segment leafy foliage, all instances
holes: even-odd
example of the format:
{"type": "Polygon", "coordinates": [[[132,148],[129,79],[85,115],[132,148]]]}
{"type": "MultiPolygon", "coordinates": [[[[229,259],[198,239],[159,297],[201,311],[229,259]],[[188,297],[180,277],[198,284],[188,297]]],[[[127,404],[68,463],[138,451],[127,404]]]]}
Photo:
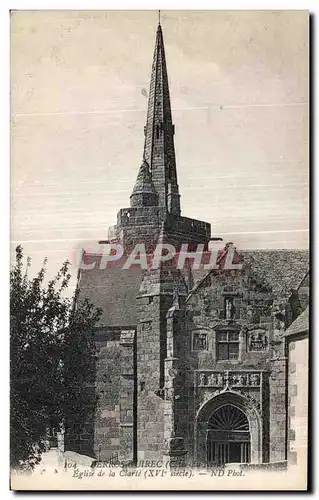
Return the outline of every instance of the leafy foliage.
{"type": "Polygon", "coordinates": [[[65,262],[54,278],[45,285],[46,260],[35,278],[31,279],[27,276],[31,265],[30,258],[25,263],[22,249],[20,245],[16,249],[16,261],[10,273],[10,333],[11,423],[10,427],[11,449],[11,467],[32,467],[39,462],[50,430],[58,431],[64,423],[80,414],[84,420],[87,414],[94,411],[94,399],[88,404],[85,388],[85,383],[94,381],[94,362],[95,354],[94,329],[101,312],[87,301],[79,302],[78,293],[71,299],[64,296],[70,282],[69,263],[65,262]]]}

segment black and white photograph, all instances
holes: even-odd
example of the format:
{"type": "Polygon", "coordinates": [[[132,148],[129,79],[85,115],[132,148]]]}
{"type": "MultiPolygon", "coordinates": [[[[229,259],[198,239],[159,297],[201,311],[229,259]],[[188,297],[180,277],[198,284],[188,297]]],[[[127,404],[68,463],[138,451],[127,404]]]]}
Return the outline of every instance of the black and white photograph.
{"type": "Polygon", "coordinates": [[[308,483],[309,327],[310,289],[309,225],[309,10],[22,10],[10,10],[10,481],[12,490],[65,490],[306,491],[308,483]]]}

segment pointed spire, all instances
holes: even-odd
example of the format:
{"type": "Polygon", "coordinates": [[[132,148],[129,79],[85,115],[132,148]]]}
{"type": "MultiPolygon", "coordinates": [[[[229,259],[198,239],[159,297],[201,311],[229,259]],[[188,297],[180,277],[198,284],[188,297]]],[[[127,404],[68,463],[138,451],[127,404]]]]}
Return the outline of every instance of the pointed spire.
{"type": "Polygon", "coordinates": [[[143,160],[138,173],[136,182],[134,186],[133,191],[130,198],[132,207],[141,206],[156,206],[158,203],[158,197],[156,192],[154,186],[147,161],[144,158],[143,160]]]}
{"type": "Polygon", "coordinates": [[[152,66],[150,87],[145,135],[144,156],[150,166],[151,173],[154,185],[159,198],[159,206],[165,207],[172,213],[176,215],[180,215],[180,198],[177,180],[176,164],[174,144],[174,126],[172,122],[172,116],[166,62],[162,29],[159,16],[159,23],[157,29],[155,47],[152,66]]]}

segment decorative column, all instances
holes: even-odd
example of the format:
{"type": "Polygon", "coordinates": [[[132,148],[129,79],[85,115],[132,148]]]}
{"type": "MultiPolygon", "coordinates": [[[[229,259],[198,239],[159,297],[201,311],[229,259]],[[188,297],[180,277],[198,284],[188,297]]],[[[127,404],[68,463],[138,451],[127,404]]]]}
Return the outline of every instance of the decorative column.
{"type": "Polygon", "coordinates": [[[185,393],[185,373],[181,365],[182,345],[180,334],[183,329],[184,321],[184,311],[181,310],[177,294],[174,299],[172,308],[167,312],[167,357],[165,360],[165,376],[164,399],[165,406],[164,415],[164,436],[165,440],[164,459],[172,467],[180,467],[186,464],[186,455],[187,453],[185,440],[187,429],[188,420],[187,401],[187,393],[185,393]]]}
{"type": "Polygon", "coordinates": [[[287,359],[285,355],[285,337],[284,339],[285,325],[283,319],[283,313],[276,310],[273,317],[271,345],[273,351],[273,355],[270,361],[271,365],[271,370],[269,383],[270,395],[270,424],[269,428],[270,448],[270,462],[275,462],[284,461],[286,457],[286,379],[287,359]]]}

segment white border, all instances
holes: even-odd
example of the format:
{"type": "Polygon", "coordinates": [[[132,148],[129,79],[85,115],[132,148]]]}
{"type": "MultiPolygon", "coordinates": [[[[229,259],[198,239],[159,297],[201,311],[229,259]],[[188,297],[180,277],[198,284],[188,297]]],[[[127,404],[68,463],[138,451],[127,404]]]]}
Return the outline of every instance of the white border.
{"type": "MultiPolygon", "coordinates": [[[[0,149],[2,155],[0,184],[2,191],[0,196],[1,206],[1,234],[2,238],[1,253],[2,270],[1,289],[2,321],[1,370],[2,394],[1,428],[2,432],[1,449],[0,477],[1,499],[7,498],[13,494],[8,491],[9,466],[9,399],[8,395],[9,379],[9,342],[8,335],[9,329],[8,278],[9,254],[9,112],[9,10],[19,9],[24,10],[40,9],[45,10],[49,9],[100,10],[153,10],[161,8],[161,10],[213,10],[308,10],[315,15],[318,11],[318,1],[297,1],[269,0],[265,2],[255,0],[238,2],[234,0],[223,0],[223,2],[211,2],[202,0],[178,2],[174,0],[158,2],[150,1],[142,1],[132,2],[128,0],[117,1],[95,0],[88,1],[78,0],[31,0],[27,1],[19,0],[11,1],[3,0],[0,5],[0,29],[1,41],[0,46],[2,77],[1,82],[1,118],[0,149]]],[[[317,165],[313,165],[313,175],[312,182],[316,184],[312,195],[315,200],[318,192],[318,175],[314,176],[317,165]]],[[[318,362],[314,367],[313,381],[319,381],[318,362]]],[[[313,283],[319,283],[318,268],[314,268],[313,283]]],[[[314,130],[313,143],[313,149],[318,143],[318,130],[314,130]]],[[[315,360],[318,353],[318,340],[316,346],[313,340],[312,348],[316,350],[312,355],[315,360]]],[[[313,33],[314,39],[313,53],[318,55],[318,44],[313,33]]],[[[314,223],[312,238],[315,245],[315,234],[318,234],[318,227],[314,223]]],[[[317,403],[314,407],[313,423],[315,427],[317,411],[317,403]]],[[[313,333],[318,332],[317,321],[313,321],[313,333]]],[[[314,452],[315,465],[318,465],[317,454],[317,448],[314,452]]],[[[317,466],[314,472],[314,486],[316,486],[317,466]]],[[[317,204],[314,208],[313,216],[318,215],[317,204]]],[[[317,389],[315,386],[314,397],[317,402],[317,389]]],[[[317,68],[313,68],[315,78],[317,75],[317,68]]],[[[316,78],[312,85],[315,93],[316,78]]],[[[316,310],[317,300],[312,308],[316,310]]],[[[107,493],[109,497],[113,497],[113,493],[107,493]]],[[[66,498],[66,493],[59,495],[66,498]]],[[[314,115],[317,109],[311,110],[314,115]]],[[[198,495],[192,493],[192,498],[198,495]]],[[[214,497],[220,494],[214,492],[214,497]]],[[[166,494],[167,499],[172,495],[166,494]]],[[[317,292],[313,298],[317,299],[317,292]]],[[[43,496],[37,494],[38,498],[43,496]]],[[[312,443],[316,442],[312,438],[312,443]]],[[[223,494],[221,498],[226,498],[223,494]]]]}

